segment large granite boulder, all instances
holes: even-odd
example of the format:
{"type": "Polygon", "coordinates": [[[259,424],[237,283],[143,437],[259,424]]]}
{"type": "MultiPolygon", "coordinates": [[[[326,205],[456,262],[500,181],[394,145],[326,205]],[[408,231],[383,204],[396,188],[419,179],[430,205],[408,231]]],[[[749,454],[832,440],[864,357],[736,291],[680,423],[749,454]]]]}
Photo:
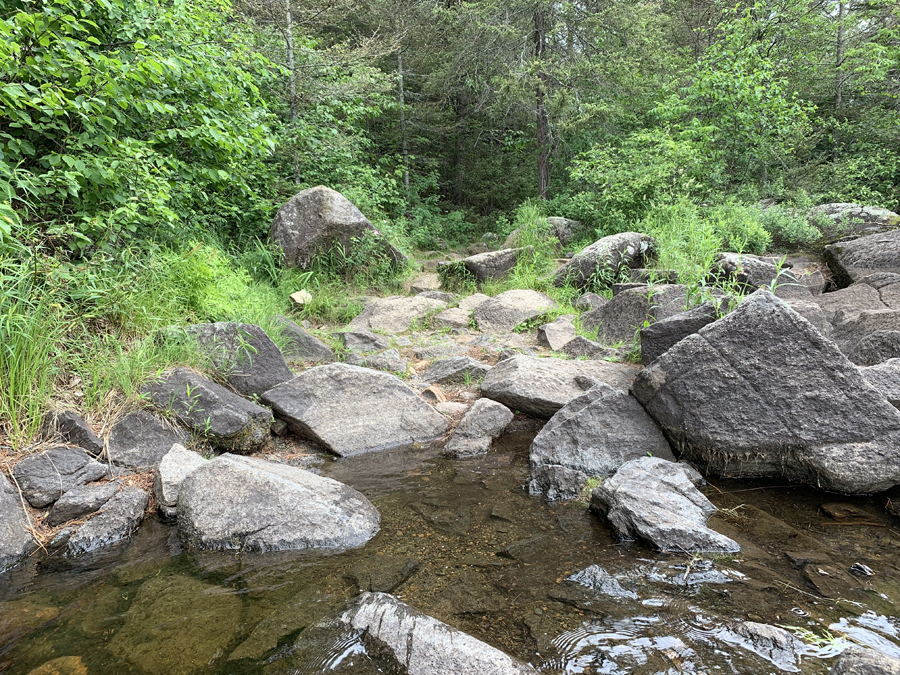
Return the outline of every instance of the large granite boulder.
{"type": "Polygon", "coordinates": [[[490,371],[491,367],[486,364],[468,356],[456,356],[450,358],[438,360],[429,366],[421,376],[422,381],[440,384],[451,383],[455,384],[476,383],[490,371]]]}
{"type": "Polygon", "coordinates": [[[560,287],[569,284],[578,288],[585,288],[593,283],[606,281],[609,286],[623,268],[642,268],[655,257],[655,241],[652,237],[634,232],[626,232],[605,237],[586,247],[574,256],[564,265],[557,270],[553,277],[553,284],[560,287]]]}
{"type": "Polygon", "coordinates": [[[809,289],[796,277],[784,259],[725,252],[718,255],[712,266],[711,275],[714,280],[732,282],[745,292],[750,292],[763,288],[774,290],[775,295],[782,298],[811,299],[812,295],[809,289]]]}
{"type": "Polygon", "coordinates": [[[491,251],[470,256],[455,264],[462,265],[480,282],[503,278],[515,267],[520,256],[529,254],[533,252],[533,247],[523,248],[506,248],[496,251],[491,251]]]}
{"type": "Polygon", "coordinates": [[[881,330],[870,333],[861,338],[848,356],[856,364],[860,366],[872,366],[900,356],[900,330],[881,330]]]}
{"type": "Polygon", "coordinates": [[[868,493],[886,489],[900,481],[900,413],[868,383],[856,367],[830,341],[783,302],[766,291],[757,291],[742,302],[732,313],[680,341],[639,374],[631,391],[684,457],[715,472],[753,476],[773,476],[802,481],[821,488],[850,493],[868,493]]]}
{"type": "Polygon", "coordinates": [[[285,355],[292,360],[309,361],[313,362],[326,363],[334,361],[336,357],[334,351],[329,345],[310,334],[305,329],[284,316],[277,316],[273,319],[282,329],[282,335],[286,342],[285,355]]]}
{"type": "Polygon", "coordinates": [[[388,333],[400,333],[411,329],[414,322],[421,322],[431,314],[439,312],[448,306],[445,302],[417,295],[412,297],[395,296],[374,300],[368,303],[361,313],[350,322],[349,327],[357,331],[380,331],[388,333]]]}
{"type": "Polygon", "coordinates": [[[900,274],[900,229],[859,237],[850,241],[838,242],[825,247],[825,257],[829,267],[839,285],[846,286],[874,273],[885,272],[900,274]]]}
{"type": "Polygon", "coordinates": [[[237,392],[246,396],[257,395],[294,377],[282,352],[258,325],[231,322],[218,322],[188,326],[186,332],[199,343],[202,350],[207,353],[219,376],[225,379],[237,392]]]}
{"type": "Polygon", "coordinates": [[[339,192],[323,186],[317,186],[302,191],[293,197],[279,209],[270,228],[269,240],[281,247],[284,252],[285,266],[306,268],[317,254],[326,252],[338,244],[346,251],[352,251],[358,238],[365,236],[376,237],[385,255],[396,265],[404,264],[407,258],[398,250],[386,241],[356,207],[339,192]]]}
{"type": "Polygon", "coordinates": [[[138,410],[125,416],[114,425],[110,434],[107,452],[108,458],[113,465],[127,471],[142,471],[154,469],[175,443],[183,444],[187,442],[188,434],[183,430],[163,421],[146,411],[138,410]]]}
{"type": "Polygon", "coordinates": [[[154,481],[154,493],[160,515],[166,520],[174,519],[177,515],[177,502],[181,484],[191,473],[205,464],[206,460],[198,453],[188,450],[180,444],[174,444],[162,459],[155,474],[154,481]]]}
{"type": "Polygon", "coordinates": [[[873,649],[851,646],[842,652],[831,669],[830,675],[900,675],[900,660],[873,649]]]}
{"type": "Polygon", "coordinates": [[[522,355],[517,355],[500,362],[489,371],[481,386],[483,395],[504,404],[512,410],[547,419],[551,417],[571,400],[599,382],[603,382],[621,391],[627,391],[636,374],[635,368],[624,364],[601,361],[573,361],[554,358],[539,358],[522,355]]]}
{"type": "Polygon", "coordinates": [[[394,375],[344,364],[329,364],[307,370],[290,382],[277,386],[263,395],[262,400],[273,408],[278,416],[287,422],[292,431],[322,444],[337,455],[349,456],[371,451],[395,449],[430,443],[440,438],[447,429],[448,422],[409,387],[394,375]]]}
{"type": "Polygon", "coordinates": [[[522,323],[541,316],[558,307],[557,303],[547,295],[531,290],[523,290],[517,289],[504,292],[480,304],[474,308],[473,314],[479,330],[489,333],[506,333],[510,332],[522,323]]]}
{"type": "Polygon", "coordinates": [[[868,382],[874,386],[894,407],[900,408],[900,358],[892,358],[876,365],[860,368],[860,371],[868,382]]]}
{"type": "Polygon", "coordinates": [[[142,390],[158,409],[173,414],[179,421],[207,439],[216,447],[247,453],[257,451],[268,439],[272,415],[269,410],[247,400],[186,368],[177,368],[164,374],[159,379],[146,384],[142,390]]]}
{"type": "Polygon", "coordinates": [[[256,551],[357,548],[365,544],[379,529],[380,517],[374,506],[359,492],[337,481],[300,469],[259,459],[237,456],[226,453],[193,470],[180,485],[177,508],[179,533],[187,545],[198,549],[256,551]]]}
{"type": "Polygon", "coordinates": [[[471,457],[486,453],[490,448],[492,441],[502,433],[513,419],[513,414],[506,406],[486,398],[482,398],[477,400],[465,414],[446,445],[444,449],[444,454],[457,458],[471,457]]]}
{"type": "Polygon", "coordinates": [[[581,319],[582,328],[587,331],[598,330],[598,341],[607,344],[625,342],[629,343],[635,338],[635,333],[648,324],[665,319],[683,312],[687,297],[687,287],[682,285],[661,285],[649,286],[645,285],[627,289],[615,295],[610,301],[599,308],[582,314],[581,319]]]}
{"type": "Polygon", "coordinates": [[[82,417],[73,411],[67,410],[51,410],[44,417],[42,428],[42,436],[47,440],[61,439],[67,443],[78,446],[95,456],[100,455],[104,449],[104,443],[93,431],[82,417]]]}
{"type": "Polygon", "coordinates": [[[36,544],[29,529],[30,525],[17,489],[4,475],[0,473],[0,574],[16,564],[26,556],[36,544]]]}
{"type": "Polygon", "coordinates": [[[663,434],[634,397],[601,383],[572,399],[550,419],[533,441],[530,451],[532,478],[528,488],[532,494],[544,493],[550,500],[578,498],[588,478],[611,476],[628,460],[650,455],[674,461],[675,459],[663,434]]]}
{"type": "Polygon", "coordinates": [[[64,555],[71,557],[92,553],[129,539],[134,533],[142,521],[149,501],[149,494],[136,487],[129,486],[122,489],[105,504],[96,515],[79,527],[68,541],[64,555]]]}
{"type": "Polygon", "coordinates": [[[100,479],[108,473],[106,467],[95,460],[81,448],[67,447],[58,447],[27,457],[16,464],[12,474],[25,499],[35,508],[40,508],[51,504],[72,488],[100,479]]]}
{"type": "Polygon", "coordinates": [[[670,348],[689,335],[693,334],[719,318],[721,310],[721,303],[716,301],[707,301],[691,309],[654,322],[640,329],[641,355],[642,362],[645,366],[650,364],[670,348]]]}
{"type": "Polygon", "coordinates": [[[900,216],[890,210],[876,206],[868,206],[852,203],[830,203],[812,207],[807,213],[807,218],[812,225],[822,229],[826,241],[846,236],[859,236],[875,234],[897,228],[900,223],[900,216]]]}
{"type": "Polygon", "coordinates": [[[741,547],[731,539],[706,527],[706,521],[717,509],[694,485],[703,479],[689,466],[654,457],[642,457],[628,462],[592,492],[591,508],[607,520],[619,537],[626,540],[643,539],[658,547],[661,551],[682,553],[712,551],[735,553],[741,547]]]}
{"type": "Polygon", "coordinates": [[[95,512],[102,507],[117,494],[121,486],[116,482],[92,484],[77,486],[69,490],[53,504],[45,520],[45,524],[54,527],[70,520],[77,519],[95,512]]]}

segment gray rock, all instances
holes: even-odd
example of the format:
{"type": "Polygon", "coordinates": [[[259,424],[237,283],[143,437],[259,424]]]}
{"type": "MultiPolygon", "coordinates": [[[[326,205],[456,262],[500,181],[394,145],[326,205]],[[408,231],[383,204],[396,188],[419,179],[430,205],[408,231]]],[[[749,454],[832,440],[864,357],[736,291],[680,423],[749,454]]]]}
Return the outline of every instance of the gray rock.
{"type": "Polygon", "coordinates": [[[588,311],[598,309],[610,301],[607,298],[598,294],[589,292],[582,295],[573,303],[573,306],[580,311],[588,311]]]}
{"type": "Polygon", "coordinates": [[[768,660],[781,670],[791,672],[798,672],[801,659],[801,654],[806,653],[806,645],[785,629],[767,624],[745,621],[731,625],[720,637],[724,641],[739,645],[768,660]]]}
{"type": "Polygon", "coordinates": [[[95,456],[100,455],[104,449],[104,443],[92,430],[81,416],[70,410],[54,410],[47,413],[43,419],[42,436],[47,440],[60,439],[72,445],[76,445],[95,456]]]}
{"type": "Polygon", "coordinates": [[[272,415],[270,411],[235,394],[186,368],[177,368],[164,374],[159,380],[146,384],[142,390],[159,410],[170,412],[182,423],[207,439],[215,446],[240,452],[253,452],[262,447],[268,439],[272,415]]]}
{"type": "Polygon", "coordinates": [[[474,294],[466,297],[461,300],[458,305],[459,308],[464,310],[471,311],[490,298],[489,296],[479,293],[474,294]]]}
{"type": "Polygon", "coordinates": [[[378,593],[363,593],[339,619],[344,628],[356,631],[371,650],[392,656],[403,672],[412,675],[536,675],[537,671],[513,659],[502,652],[473,637],[418,611],[386,594],[378,593]]]}
{"type": "Polygon", "coordinates": [[[464,413],[469,409],[468,405],[464,403],[452,401],[441,401],[434,404],[434,409],[445,415],[450,416],[462,415],[464,413]]]}
{"type": "Polygon", "coordinates": [[[145,411],[139,410],[128,414],[116,423],[109,436],[108,457],[112,464],[122,469],[135,471],[150,470],[158,466],[160,461],[173,445],[186,443],[189,437],[182,429],[176,428],[145,411]]]}
{"type": "Polygon", "coordinates": [[[444,454],[457,458],[469,457],[484,454],[489,450],[493,439],[499,436],[513,419],[513,414],[506,406],[491,400],[483,398],[476,401],[462,419],[444,449],[444,454]]]}
{"type": "Polygon", "coordinates": [[[173,517],[181,484],[188,475],[205,464],[206,460],[198,453],[190,451],[179,444],[174,444],[162,459],[157,469],[154,481],[154,495],[159,506],[161,514],[168,518],[173,517]]]}
{"type": "Polygon", "coordinates": [[[256,551],[302,550],[325,548],[348,549],[363,546],[379,529],[380,517],[374,506],[359,492],[334,480],[294,467],[226,453],[206,463],[189,474],[180,485],[177,508],[179,533],[187,545],[198,549],[256,551]]]}
{"type": "Polygon", "coordinates": [[[647,365],[652,363],[662,354],[686,337],[697,332],[702,328],[718,318],[721,306],[719,302],[707,301],[687,311],[656,321],[640,330],[642,364],[647,365]]]}
{"type": "Polygon", "coordinates": [[[548,296],[533,290],[520,290],[516,289],[504,292],[480,304],[474,309],[473,314],[479,330],[489,333],[506,333],[511,331],[522,323],[546,314],[549,310],[556,309],[559,305],[548,296]]]}
{"type": "Polygon", "coordinates": [[[900,408],[900,358],[893,358],[869,367],[861,367],[860,371],[866,380],[873,386],[896,408],[900,408]]]}
{"type": "Polygon", "coordinates": [[[574,315],[565,315],[557,318],[553,321],[538,328],[537,335],[537,339],[538,345],[551,349],[553,351],[561,351],[567,343],[576,337],[576,331],[573,323],[574,315]]]}
{"type": "Polygon", "coordinates": [[[576,336],[562,347],[560,351],[565,354],[573,358],[602,359],[615,357],[619,355],[618,350],[603,345],[597,342],[588,339],[582,336],[576,336]]]}
{"type": "Polygon", "coordinates": [[[584,330],[598,329],[598,340],[603,343],[610,344],[622,342],[630,343],[635,337],[636,332],[646,325],[683,312],[687,297],[687,287],[682,285],[659,285],[655,286],[642,286],[626,290],[614,296],[611,301],[598,309],[581,314],[581,324],[584,330]]]}
{"type": "Polygon", "coordinates": [[[441,437],[447,428],[448,422],[404,383],[393,375],[344,364],[329,364],[307,370],[296,378],[265,393],[262,398],[287,422],[292,431],[321,443],[335,454],[349,456],[371,451],[395,449],[430,443],[441,437]]]}
{"type": "Polygon", "coordinates": [[[784,299],[811,299],[811,293],[797,278],[786,264],[782,264],[780,259],[733,253],[719,253],[713,265],[711,275],[714,279],[735,283],[745,292],[751,292],[761,288],[771,289],[774,285],[776,295],[784,299]]]}
{"type": "Polygon", "coordinates": [[[865,380],[857,368],[803,318],[767,291],[758,291],[743,301],[732,313],[679,342],[639,374],[631,391],[685,458],[720,473],[782,477],[841,492],[864,493],[884,490],[900,481],[900,413],[865,380]]]}
{"type": "Polygon", "coordinates": [[[285,354],[290,359],[322,363],[332,362],[336,358],[333,350],[329,345],[313,336],[300,326],[286,317],[277,316],[273,319],[283,328],[283,336],[287,343],[285,354]]]}
{"type": "Polygon", "coordinates": [[[613,598],[635,600],[640,598],[634,591],[623,588],[619,581],[605,570],[597,565],[593,565],[568,577],[566,581],[572,583],[576,583],[613,598]]]}
{"type": "Polygon", "coordinates": [[[351,331],[339,332],[335,334],[344,346],[346,350],[361,353],[379,352],[389,348],[390,344],[387,338],[376,334],[366,330],[351,331]]]}
{"type": "Polygon", "coordinates": [[[831,669],[830,675],[900,675],[900,660],[872,649],[851,646],[842,652],[831,669]]]}
{"type": "Polygon", "coordinates": [[[389,349],[382,352],[374,354],[362,355],[351,353],[344,359],[347,364],[362,367],[391,372],[405,373],[407,369],[407,362],[400,357],[400,352],[396,349],[389,349]]]}
{"type": "Polygon", "coordinates": [[[655,241],[649,236],[633,232],[626,232],[602,238],[588,246],[571,258],[567,263],[557,270],[553,277],[553,285],[560,286],[570,284],[578,288],[584,288],[596,281],[602,282],[605,277],[611,283],[623,268],[635,268],[644,267],[654,256],[655,241]]]}
{"type": "Polygon", "coordinates": [[[829,267],[839,285],[846,286],[874,273],[885,272],[900,274],[900,229],[864,236],[852,240],[835,243],[825,247],[825,257],[829,267]]]}
{"type": "Polygon", "coordinates": [[[426,360],[442,359],[464,355],[469,351],[466,347],[458,344],[448,339],[447,341],[421,348],[415,350],[414,354],[417,359],[426,360]]]}
{"type": "Polygon", "coordinates": [[[283,248],[285,266],[306,268],[316,254],[324,253],[336,245],[340,245],[350,253],[356,245],[354,239],[362,235],[377,236],[385,255],[396,265],[402,265],[407,260],[404,255],[385,240],[358,209],[340,193],[323,186],[319,186],[304,190],[293,197],[280,208],[274,219],[269,232],[269,240],[283,248]]]}
{"type": "Polygon", "coordinates": [[[833,333],[833,328],[821,306],[813,300],[800,300],[790,299],[785,301],[793,310],[812,324],[825,338],[831,338],[833,333]]]}
{"type": "Polygon", "coordinates": [[[414,322],[421,322],[429,315],[444,310],[448,305],[444,302],[419,295],[411,297],[392,296],[375,300],[367,304],[361,313],[350,322],[349,327],[355,330],[366,330],[381,331],[389,333],[401,333],[410,329],[414,322]]]}
{"type": "Polygon", "coordinates": [[[613,475],[626,461],[649,455],[675,461],[668,444],[658,427],[634,398],[605,384],[600,383],[570,401],[552,417],[534,439],[530,451],[532,474],[529,490],[532,494],[544,493],[551,500],[578,498],[588,479],[613,475]]]}
{"type": "Polygon", "coordinates": [[[707,551],[738,552],[741,548],[736,542],[708,528],[705,522],[717,509],[696,487],[681,464],[654,457],[643,457],[629,461],[592,492],[591,508],[603,516],[620,537],[627,540],[639,538],[650,542],[662,551],[683,553],[707,551]]]}
{"type": "Polygon", "coordinates": [[[48,545],[48,548],[53,551],[66,545],[76,530],[74,527],[62,528],[54,537],[53,537],[48,545]]]}
{"type": "Polygon", "coordinates": [[[632,282],[642,284],[649,284],[653,285],[660,284],[678,284],[679,278],[678,272],[674,270],[656,269],[636,268],[629,271],[628,279],[632,282]]]}
{"type": "Polygon", "coordinates": [[[438,291],[441,287],[441,282],[439,276],[434,273],[421,275],[411,282],[410,291],[414,294],[430,291],[438,291]]]}
{"type": "Polygon", "coordinates": [[[865,283],[857,283],[841,290],[825,293],[814,298],[815,302],[820,306],[830,322],[834,322],[835,316],[840,316],[841,320],[848,320],[854,318],[864,311],[889,309],[881,299],[877,289],[865,283]]]}
{"type": "Polygon", "coordinates": [[[95,512],[105,505],[119,490],[121,486],[115,482],[109,483],[77,486],[69,490],[54,503],[45,521],[47,525],[54,527],[70,520],[74,520],[95,512]]]}
{"type": "Polygon", "coordinates": [[[140,488],[128,486],[121,490],[107,502],[99,512],[88,521],[79,527],[66,544],[65,555],[71,557],[92,553],[124,541],[132,536],[142,521],[150,496],[140,488]]]}
{"type": "Polygon", "coordinates": [[[560,247],[567,246],[581,226],[581,222],[561,217],[551,217],[545,219],[550,226],[552,235],[558,240],[560,247]]]}
{"type": "Polygon", "coordinates": [[[417,294],[418,297],[435,300],[449,304],[456,302],[456,295],[452,293],[435,290],[427,290],[417,294]]]}
{"type": "Polygon", "coordinates": [[[29,530],[29,522],[17,489],[4,475],[0,473],[0,574],[12,567],[28,555],[35,545],[35,541],[29,530]]]}
{"type": "Polygon", "coordinates": [[[868,235],[895,229],[900,223],[900,216],[890,210],[875,206],[868,206],[851,203],[831,203],[816,206],[810,209],[807,214],[808,221],[813,225],[823,229],[826,240],[849,235],[868,235]]]}
{"type": "Polygon", "coordinates": [[[603,361],[572,361],[553,358],[539,358],[522,355],[517,355],[500,362],[490,370],[482,384],[482,394],[505,405],[514,411],[518,411],[541,418],[549,419],[567,403],[597,382],[604,382],[616,389],[627,392],[636,374],[636,370],[628,365],[603,361]],[[590,377],[590,384],[586,387],[579,384],[578,377],[590,377]]]}
{"type": "Polygon", "coordinates": [[[476,383],[489,372],[491,367],[468,356],[458,356],[437,361],[427,368],[421,377],[423,382],[442,384],[447,383],[464,384],[467,379],[471,382],[476,383]]]}
{"type": "Polygon", "coordinates": [[[186,328],[186,332],[198,342],[203,350],[207,352],[217,373],[223,378],[239,393],[247,396],[261,393],[292,378],[293,374],[288,366],[283,354],[262,329],[257,325],[231,322],[219,322],[193,325],[186,328]]]}
{"type": "Polygon", "coordinates": [[[471,319],[471,315],[470,311],[457,307],[446,310],[435,315],[431,319],[432,326],[436,328],[468,328],[471,319]]]}
{"type": "Polygon", "coordinates": [[[900,330],[880,330],[866,335],[859,340],[849,355],[850,360],[860,366],[872,366],[900,356],[900,330]]]}
{"type": "Polygon", "coordinates": [[[72,488],[104,477],[107,471],[106,467],[99,463],[81,448],[67,447],[58,447],[27,457],[16,464],[12,473],[26,500],[35,508],[40,508],[51,504],[72,488]]]}
{"type": "Polygon", "coordinates": [[[884,310],[868,310],[857,314],[851,318],[845,320],[842,314],[836,313],[832,334],[834,340],[838,347],[844,354],[849,356],[855,354],[861,341],[868,336],[881,332],[891,332],[900,331],[900,310],[886,309],[884,310]]]}
{"type": "Polygon", "coordinates": [[[501,250],[482,253],[465,258],[462,263],[469,272],[480,282],[503,278],[515,267],[520,255],[533,252],[533,246],[524,248],[505,248],[501,250]]]}

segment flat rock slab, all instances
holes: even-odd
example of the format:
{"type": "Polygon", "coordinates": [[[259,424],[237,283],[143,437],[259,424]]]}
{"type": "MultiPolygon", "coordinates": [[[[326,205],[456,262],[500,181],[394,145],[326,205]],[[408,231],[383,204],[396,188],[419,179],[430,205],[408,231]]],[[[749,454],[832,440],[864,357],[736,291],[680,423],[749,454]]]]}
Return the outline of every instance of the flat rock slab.
{"type": "Polygon", "coordinates": [[[835,243],[825,247],[825,258],[836,279],[840,285],[846,286],[874,273],[885,272],[900,274],[900,229],[864,236],[848,241],[835,243]]]}
{"type": "Polygon", "coordinates": [[[68,491],[54,503],[44,522],[49,526],[54,527],[70,520],[77,519],[95,512],[105,505],[111,498],[117,494],[121,486],[115,482],[110,483],[82,485],[73,488],[68,491]]]}
{"type": "Polygon", "coordinates": [[[272,415],[269,410],[251,402],[186,368],[178,368],[164,374],[159,380],[146,384],[142,390],[159,410],[172,413],[180,422],[206,438],[216,447],[247,453],[258,450],[268,439],[272,415]]]}
{"type": "Polygon", "coordinates": [[[133,535],[142,521],[150,496],[140,488],[128,486],[121,490],[107,502],[99,512],[76,530],[66,545],[65,556],[72,557],[92,553],[127,540],[133,535]]]}
{"type": "Polygon", "coordinates": [[[457,307],[446,310],[435,315],[431,319],[432,325],[436,328],[468,328],[471,318],[471,311],[457,307]]]}
{"type": "Polygon", "coordinates": [[[545,347],[553,351],[561,351],[565,346],[569,342],[576,337],[576,330],[573,323],[574,315],[565,315],[557,318],[553,321],[538,328],[537,337],[538,345],[545,347]]]}
{"type": "Polygon", "coordinates": [[[476,383],[490,371],[491,367],[468,356],[457,356],[437,361],[428,367],[421,377],[424,382],[441,384],[448,383],[463,384],[467,381],[476,383]]]}
{"type": "Polygon", "coordinates": [[[35,508],[40,508],[51,504],[72,488],[100,479],[107,474],[107,468],[95,460],[81,448],[59,447],[27,457],[16,464],[12,473],[26,500],[35,508]]]}
{"type": "Polygon", "coordinates": [[[471,457],[486,453],[489,449],[493,439],[500,435],[513,419],[513,414],[506,406],[485,398],[476,401],[463,417],[444,449],[444,454],[457,458],[471,457]]]}
{"type": "Polygon", "coordinates": [[[599,382],[603,382],[620,391],[628,391],[637,373],[634,367],[624,364],[601,361],[573,361],[554,358],[540,358],[518,355],[500,362],[489,371],[482,384],[482,395],[502,403],[514,411],[518,411],[548,420],[568,402],[599,382]]]}
{"type": "Polygon", "coordinates": [[[379,352],[389,348],[390,344],[387,338],[367,330],[357,330],[340,332],[335,334],[341,342],[346,350],[361,353],[379,352]]]}
{"type": "Polygon", "coordinates": [[[335,353],[329,345],[312,335],[301,326],[283,316],[277,316],[273,319],[281,326],[286,344],[284,355],[293,360],[322,363],[327,363],[335,360],[335,353]]]}
{"type": "Polygon", "coordinates": [[[205,464],[206,460],[198,453],[189,450],[176,443],[163,458],[159,465],[154,478],[154,492],[161,514],[168,519],[176,516],[175,509],[181,484],[191,473],[205,464]]]}
{"type": "Polygon", "coordinates": [[[447,428],[448,422],[401,380],[390,374],[344,364],[329,364],[307,370],[296,378],[265,393],[261,399],[273,408],[294,432],[321,443],[339,456],[350,456],[366,452],[396,449],[431,443],[441,437],[447,428]]]}
{"type": "Polygon", "coordinates": [[[598,330],[598,340],[604,344],[631,343],[640,329],[646,325],[682,313],[687,299],[687,287],[682,285],[660,285],[652,286],[642,285],[633,288],[629,288],[615,295],[611,301],[596,310],[592,310],[581,315],[581,324],[584,330],[598,330]]]}
{"type": "Polygon", "coordinates": [[[337,481],[300,469],[259,459],[236,456],[226,453],[206,463],[189,474],[181,484],[178,499],[178,526],[180,535],[187,545],[199,549],[252,551],[264,552],[286,550],[329,549],[351,549],[364,545],[379,529],[380,517],[374,506],[359,492],[337,481]]]}
{"type": "Polygon", "coordinates": [[[394,348],[379,353],[363,355],[352,353],[348,354],[345,359],[345,363],[356,366],[397,373],[405,373],[407,369],[407,362],[401,358],[399,351],[394,348]]]}
{"type": "Polygon", "coordinates": [[[521,324],[532,319],[539,317],[558,307],[557,303],[547,295],[531,290],[521,290],[517,289],[504,292],[480,304],[474,309],[473,314],[479,330],[490,333],[508,333],[521,324]]]}
{"type": "Polygon", "coordinates": [[[4,572],[26,557],[36,544],[29,530],[29,523],[17,489],[4,475],[0,474],[0,573],[4,572]]]}
{"type": "Polygon", "coordinates": [[[553,277],[553,285],[560,286],[570,284],[578,288],[586,288],[593,282],[603,283],[605,278],[609,286],[622,268],[642,268],[654,258],[655,239],[637,232],[627,232],[605,237],[586,247],[570,259],[567,263],[557,270],[553,277]]]}
{"type": "Polygon", "coordinates": [[[533,247],[523,248],[506,248],[496,251],[491,251],[470,256],[460,262],[479,282],[503,278],[516,266],[518,259],[522,254],[533,252],[533,247]]]}
{"type": "Polygon", "coordinates": [[[361,313],[349,323],[350,329],[361,330],[382,331],[388,333],[400,333],[411,329],[413,322],[420,322],[430,315],[444,310],[448,306],[445,302],[425,297],[420,295],[412,297],[402,297],[398,296],[378,299],[368,303],[361,313]]]}
{"type": "Polygon", "coordinates": [[[544,493],[550,500],[578,498],[588,479],[613,475],[626,461],[650,455],[676,461],[661,431],[633,397],[606,384],[601,383],[571,400],[553,416],[534,439],[530,451],[532,474],[529,490],[532,494],[544,493]]]}
{"type": "Polygon", "coordinates": [[[777,477],[802,481],[820,488],[850,493],[868,493],[886,489],[900,482],[900,413],[868,383],[858,369],[829,340],[783,302],[765,291],[757,291],[742,302],[734,312],[680,341],[639,374],[631,391],[685,458],[721,473],[777,477]]]}
{"type": "Polygon", "coordinates": [[[190,436],[183,430],[167,423],[146,411],[140,410],[128,414],[115,424],[109,436],[108,457],[112,464],[122,469],[134,471],[153,470],[174,444],[185,444],[190,436]]]}
{"type": "Polygon", "coordinates": [[[96,457],[104,451],[104,443],[93,431],[81,416],[71,410],[54,410],[47,413],[43,421],[42,436],[48,440],[61,439],[67,443],[78,446],[96,457]]]}
{"type": "Polygon", "coordinates": [[[458,308],[468,311],[472,311],[481,304],[490,299],[490,297],[484,294],[479,293],[475,293],[460,300],[458,304],[458,308]]]}
{"type": "Polygon", "coordinates": [[[282,352],[258,325],[230,322],[218,322],[192,325],[186,328],[186,332],[198,342],[202,350],[208,354],[219,376],[225,379],[238,393],[248,396],[261,393],[294,377],[282,352]]]}
{"type": "Polygon", "coordinates": [[[738,552],[741,548],[736,542],[708,528],[705,521],[718,509],[694,486],[699,476],[690,467],[655,457],[643,457],[628,462],[592,492],[591,508],[606,519],[619,537],[626,540],[641,539],[649,542],[665,552],[738,552]]]}

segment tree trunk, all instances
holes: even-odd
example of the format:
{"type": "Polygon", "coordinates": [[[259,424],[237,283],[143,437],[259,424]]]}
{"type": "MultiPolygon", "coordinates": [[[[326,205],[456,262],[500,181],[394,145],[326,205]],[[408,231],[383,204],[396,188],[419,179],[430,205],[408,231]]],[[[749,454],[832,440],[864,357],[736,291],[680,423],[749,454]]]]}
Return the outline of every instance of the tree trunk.
{"type": "MultiPolygon", "coordinates": [[[[538,74],[538,84],[536,90],[536,138],[538,169],[538,195],[540,199],[545,200],[549,198],[549,162],[550,128],[549,118],[545,102],[547,78],[546,74],[541,69],[538,74]]],[[[534,37],[535,55],[538,62],[542,60],[546,51],[546,24],[544,10],[539,7],[534,14],[534,22],[535,26],[534,37]]]]}

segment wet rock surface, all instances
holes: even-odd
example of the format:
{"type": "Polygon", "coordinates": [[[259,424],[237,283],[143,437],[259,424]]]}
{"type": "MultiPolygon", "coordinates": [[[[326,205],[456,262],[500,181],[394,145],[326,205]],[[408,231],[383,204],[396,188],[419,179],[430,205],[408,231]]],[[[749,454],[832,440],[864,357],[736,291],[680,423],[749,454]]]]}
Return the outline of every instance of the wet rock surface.
{"type": "Polygon", "coordinates": [[[182,444],[186,443],[189,437],[185,431],[143,410],[139,410],[126,415],[114,425],[108,440],[108,457],[112,464],[121,469],[135,471],[150,470],[158,466],[164,455],[177,443],[182,444]]]}
{"type": "Polygon", "coordinates": [[[854,646],[847,649],[839,656],[830,672],[830,675],[900,675],[900,659],[891,657],[872,649],[867,649],[854,646]]]}
{"type": "Polygon", "coordinates": [[[0,474],[0,574],[15,565],[27,555],[36,544],[29,530],[29,523],[17,489],[4,475],[0,474]]]}
{"type": "Polygon", "coordinates": [[[618,580],[601,567],[593,565],[565,579],[566,581],[584,586],[607,596],[617,599],[637,600],[638,596],[635,592],[624,588],[618,580]]]}
{"type": "Polygon", "coordinates": [[[134,487],[125,487],[110,499],[95,516],[79,527],[66,544],[65,555],[71,557],[89,554],[125,541],[133,535],[143,519],[149,500],[149,495],[141,489],[134,487]]]}
{"type": "Polygon", "coordinates": [[[72,488],[100,479],[108,473],[106,467],[95,460],[81,448],[58,447],[27,457],[16,464],[12,474],[17,484],[28,503],[35,507],[43,507],[52,503],[72,488]]]}

